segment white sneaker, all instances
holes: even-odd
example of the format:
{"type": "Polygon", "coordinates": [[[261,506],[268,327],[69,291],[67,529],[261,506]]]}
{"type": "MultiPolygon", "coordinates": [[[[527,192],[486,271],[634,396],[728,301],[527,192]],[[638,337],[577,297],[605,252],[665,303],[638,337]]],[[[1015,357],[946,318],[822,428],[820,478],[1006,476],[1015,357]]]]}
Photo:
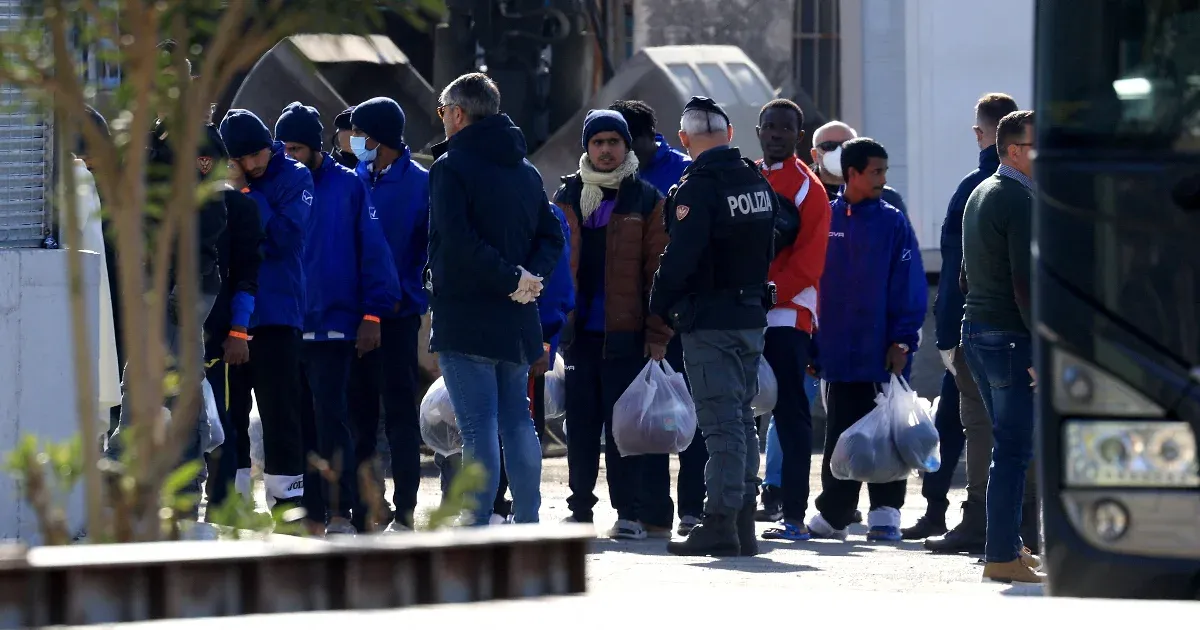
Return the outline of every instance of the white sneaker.
{"type": "Polygon", "coordinates": [[[413,531],[410,527],[395,519],[388,524],[384,531],[385,534],[392,534],[409,533],[413,531]]]}
{"type": "Polygon", "coordinates": [[[499,514],[493,513],[489,519],[489,525],[498,525],[507,523],[509,521],[505,517],[499,514]]]}
{"type": "Polygon", "coordinates": [[[629,540],[642,540],[647,538],[647,531],[641,523],[622,519],[617,521],[607,533],[607,537],[612,539],[629,540]]]}
{"type": "Polygon", "coordinates": [[[333,517],[325,528],[325,537],[336,536],[353,536],[357,534],[356,528],[352,525],[348,519],[337,517],[333,517]]]}
{"type": "Polygon", "coordinates": [[[809,521],[808,528],[813,539],[828,539],[844,541],[848,538],[848,529],[835,529],[818,513],[809,521]]]}

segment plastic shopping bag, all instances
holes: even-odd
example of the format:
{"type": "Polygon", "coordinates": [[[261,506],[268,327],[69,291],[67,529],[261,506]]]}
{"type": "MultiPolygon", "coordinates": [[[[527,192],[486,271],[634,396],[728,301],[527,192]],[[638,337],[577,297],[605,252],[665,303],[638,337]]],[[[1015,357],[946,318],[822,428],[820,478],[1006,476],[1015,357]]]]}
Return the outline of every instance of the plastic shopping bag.
{"type": "Polygon", "coordinates": [[[697,424],[696,410],[682,374],[676,373],[666,362],[650,361],[613,406],[613,434],[618,450],[622,456],[653,454],[680,453],[689,446],[696,432],[697,424]]]}
{"type": "Polygon", "coordinates": [[[756,418],[770,415],[776,406],[778,398],[778,385],[776,377],[766,358],[760,358],[758,365],[758,392],[751,403],[752,412],[756,418]]]}
{"type": "Polygon", "coordinates": [[[875,399],[876,407],[843,432],[838,439],[830,458],[831,472],[835,478],[870,483],[884,483],[906,479],[912,470],[904,461],[896,447],[893,436],[896,423],[893,418],[891,396],[899,392],[899,388],[893,387],[886,392],[877,394],[875,399]]]}
{"type": "Polygon", "coordinates": [[[420,407],[420,432],[425,444],[437,453],[445,457],[460,453],[464,450],[462,436],[457,424],[453,407],[443,378],[439,377],[430,387],[422,400],[420,407]]]}
{"type": "Polygon", "coordinates": [[[920,397],[913,391],[905,380],[893,375],[890,386],[892,404],[891,409],[894,425],[893,434],[897,450],[907,466],[922,472],[933,472],[941,468],[939,438],[932,413],[933,408],[929,401],[920,397]]]}
{"type": "Polygon", "coordinates": [[[208,424],[208,433],[209,437],[203,452],[210,453],[224,444],[225,436],[220,420],[219,411],[213,390],[206,377],[202,383],[203,400],[205,407],[205,419],[208,424]]]}
{"type": "Polygon", "coordinates": [[[562,419],[565,415],[566,394],[565,389],[565,362],[561,355],[555,355],[555,368],[545,374],[544,402],[544,416],[546,421],[562,419]]]}

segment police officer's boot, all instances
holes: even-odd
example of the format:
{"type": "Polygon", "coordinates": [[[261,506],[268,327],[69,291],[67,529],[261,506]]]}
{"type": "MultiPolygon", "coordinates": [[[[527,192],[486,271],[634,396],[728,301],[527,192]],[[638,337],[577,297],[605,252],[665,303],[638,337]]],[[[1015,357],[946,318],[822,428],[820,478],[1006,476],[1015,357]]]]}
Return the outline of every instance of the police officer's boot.
{"type": "Polygon", "coordinates": [[[749,497],[738,513],[736,520],[737,535],[741,556],[754,556],[758,554],[757,538],[755,528],[756,497],[749,497]]]}
{"type": "Polygon", "coordinates": [[[683,556],[738,556],[740,551],[735,513],[718,515],[705,513],[700,524],[694,527],[684,540],[667,542],[667,549],[670,554],[683,556]]]}

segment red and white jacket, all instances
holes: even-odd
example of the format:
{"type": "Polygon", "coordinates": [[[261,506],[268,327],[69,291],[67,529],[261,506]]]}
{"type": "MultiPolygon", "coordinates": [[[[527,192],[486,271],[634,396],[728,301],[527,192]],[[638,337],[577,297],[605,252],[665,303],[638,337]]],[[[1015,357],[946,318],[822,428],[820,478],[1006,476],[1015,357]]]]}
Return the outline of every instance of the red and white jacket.
{"type": "Polygon", "coordinates": [[[806,165],[793,156],[783,162],[767,166],[760,159],[759,164],[763,174],[776,192],[793,201],[799,212],[799,233],[793,244],[786,250],[777,254],[769,269],[769,279],[777,285],[778,305],[768,313],[768,327],[794,327],[811,334],[817,329],[817,294],[825,264],[831,215],[830,203],[822,182],[806,165]]]}

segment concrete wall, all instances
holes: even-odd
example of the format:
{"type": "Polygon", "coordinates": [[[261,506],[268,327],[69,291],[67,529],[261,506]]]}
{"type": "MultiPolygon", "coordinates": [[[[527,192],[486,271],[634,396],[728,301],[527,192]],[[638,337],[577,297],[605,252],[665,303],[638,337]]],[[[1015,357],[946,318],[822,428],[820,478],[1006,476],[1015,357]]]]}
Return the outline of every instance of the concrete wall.
{"type": "MultiPolygon", "coordinates": [[[[71,337],[66,250],[16,249],[0,251],[0,456],[6,459],[22,435],[29,434],[57,442],[65,441],[78,433],[73,351],[75,342],[71,337]]],[[[17,538],[36,543],[38,525],[31,508],[19,500],[23,490],[7,472],[0,471],[0,539],[17,538]]],[[[97,314],[101,262],[99,254],[87,252],[84,256],[83,282],[87,313],[97,314]]],[[[83,525],[82,493],[77,491],[66,503],[71,531],[78,531],[83,525]]],[[[94,314],[88,323],[90,355],[94,357],[97,351],[98,322],[94,314]]],[[[94,440],[84,439],[84,448],[96,448],[94,440]]]]}
{"type": "Polygon", "coordinates": [[[1010,93],[1022,107],[1032,105],[1033,0],[844,0],[841,6],[843,61],[842,72],[844,119],[862,134],[878,139],[888,148],[890,156],[889,183],[903,194],[922,249],[936,254],[925,258],[927,266],[935,263],[946,206],[959,180],[976,165],[978,152],[972,131],[974,102],[984,93],[998,91],[1010,93]]]}

